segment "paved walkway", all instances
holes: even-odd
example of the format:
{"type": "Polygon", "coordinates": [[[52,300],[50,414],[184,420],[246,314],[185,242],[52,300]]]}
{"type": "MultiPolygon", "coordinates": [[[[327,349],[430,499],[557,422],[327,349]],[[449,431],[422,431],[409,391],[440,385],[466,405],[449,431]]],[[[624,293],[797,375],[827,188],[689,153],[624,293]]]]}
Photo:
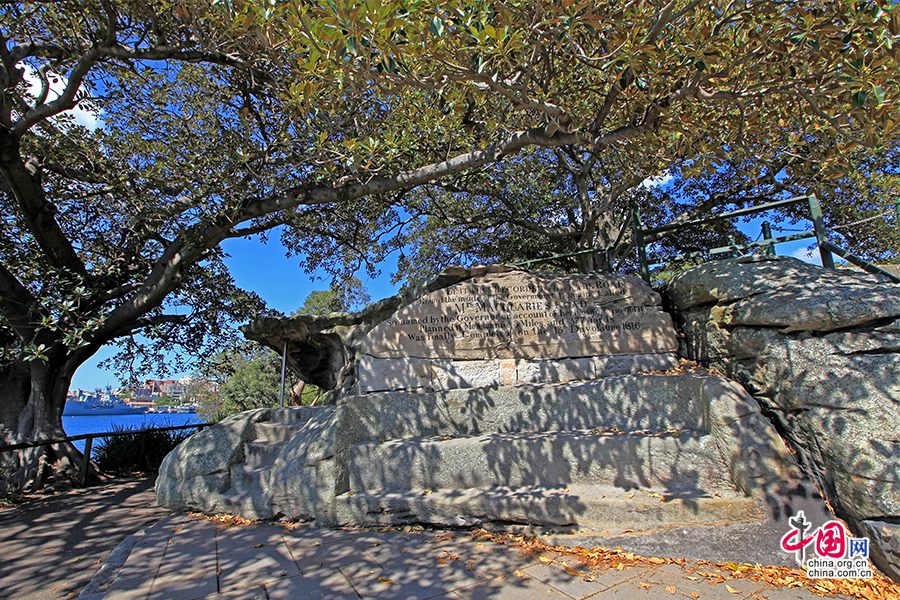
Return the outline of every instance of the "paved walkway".
{"type": "Polygon", "coordinates": [[[570,554],[549,553],[528,556],[513,547],[488,541],[479,543],[463,533],[449,531],[381,532],[324,529],[266,524],[227,528],[202,518],[173,514],[146,531],[140,538],[109,590],[95,597],[107,600],[252,600],[268,600],[301,598],[370,599],[499,599],[520,600],[589,598],[621,600],[667,598],[750,600],[807,600],[820,597],[805,589],[774,586],[767,583],[733,577],[735,572],[703,564],[643,564],[620,569],[614,567],[592,572],[570,554]]]}
{"type": "Polygon", "coordinates": [[[0,510],[0,598],[19,600],[46,600],[76,596],[90,581],[110,552],[121,542],[138,530],[149,527],[171,513],[156,506],[152,479],[122,481],[109,485],[36,497],[21,504],[0,510]]]}
{"type": "Polygon", "coordinates": [[[590,570],[569,553],[523,554],[517,547],[472,539],[463,531],[384,532],[296,527],[264,523],[241,527],[226,527],[204,518],[171,513],[156,506],[150,480],[125,482],[38,498],[0,511],[0,598],[14,600],[44,600],[76,597],[81,589],[80,600],[270,600],[294,598],[465,599],[493,598],[514,600],[591,598],[624,600],[661,598],[717,600],[811,600],[819,597],[804,588],[778,586],[735,576],[735,572],[700,563],[675,564],[661,560],[590,570]]]}

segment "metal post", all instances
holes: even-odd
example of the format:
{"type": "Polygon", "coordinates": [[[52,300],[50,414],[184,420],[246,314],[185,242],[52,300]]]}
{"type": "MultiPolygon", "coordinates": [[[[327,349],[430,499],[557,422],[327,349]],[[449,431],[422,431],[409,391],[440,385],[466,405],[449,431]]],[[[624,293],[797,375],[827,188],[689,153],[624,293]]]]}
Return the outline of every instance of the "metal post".
{"type": "Polygon", "coordinates": [[[641,275],[644,280],[649,284],[651,280],[650,279],[649,267],[647,261],[642,225],[641,224],[639,210],[636,205],[632,207],[632,224],[634,235],[634,242],[637,249],[641,275]]]}
{"type": "Polygon", "coordinates": [[[282,366],[281,375],[280,396],[279,405],[282,409],[284,406],[284,394],[285,380],[286,360],[287,344],[287,340],[283,340],[283,347],[282,366]]]}
{"type": "MultiPolygon", "coordinates": [[[[727,241],[729,246],[734,247],[738,244],[734,235],[727,235],[727,241]]],[[[737,258],[740,254],[737,249],[732,249],[729,255],[733,258],[737,258]]]]}
{"type": "Polygon", "coordinates": [[[828,241],[827,231],[825,229],[823,217],[820,205],[814,193],[808,197],[811,216],[813,223],[818,247],[824,268],[835,269],[832,255],[830,251],[823,247],[823,243],[828,241]]]}
{"type": "MultiPolygon", "coordinates": [[[[772,238],[771,227],[768,221],[762,223],[761,227],[762,231],[762,235],[765,240],[771,240],[772,238]]],[[[770,244],[765,247],[764,254],[767,256],[775,256],[775,244],[770,244]]]]}
{"type": "Polygon", "coordinates": [[[90,457],[92,449],[92,437],[87,437],[85,443],[85,447],[80,475],[80,486],[85,487],[86,479],[90,463],[90,457]]]}

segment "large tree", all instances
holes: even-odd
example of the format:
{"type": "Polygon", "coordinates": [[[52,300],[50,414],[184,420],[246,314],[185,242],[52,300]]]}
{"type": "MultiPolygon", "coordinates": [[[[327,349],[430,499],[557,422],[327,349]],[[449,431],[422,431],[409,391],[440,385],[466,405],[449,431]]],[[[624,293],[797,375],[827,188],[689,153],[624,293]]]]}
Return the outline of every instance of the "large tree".
{"type": "MultiPolygon", "coordinates": [[[[823,168],[839,164],[849,148],[873,148],[896,139],[898,12],[887,2],[503,2],[329,1],[316,3],[189,0],[184,3],[38,0],[0,3],[0,203],[0,335],[3,341],[0,406],[3,439],[17,441],[59,435],[66,389],[76,368],[106,343],[121,341],[136,361],[134,336],[199,348],[228,321],[258,307],[257,299],[233,287],[218,246],[226,238],[259,234],[283,224],[283,242],[303,255],[305,264],[349,273],[385,253],[410,214],[398,208],[414,187],[491,165],[530,148],[565,148],[578,195],[589,194],[588,175],[601,156],[613,154],[651,174],[678,156],[692,157],[691,172],[713,172],[731,155],[773,162],[783,150],[805,146],[828,131],[835,136],[832,151],[821,156],[823,168]],[[105,125],[93,132],[74,125],[66,112],[78,104],[96,110],[105,125]]],[[[17,482],[39,482],[43,449],[17,456],[17,482]]],[[[609,206],[599,201],[582,218],[588,223],[608,220],[609,206]]],[[[76,452],[64,444],[55,454],[76,452]]]]}
{"type": "MultiPolygon", "coordinates": [[[[824,222],[833,241],[867,260],[883,263],[900,259],[900,236],[896,206],[900,199],[900,157],[897,149],[853,153],[845,170],[823,169],[814,152],[831,146],[828,139],[807,146],[803,156],[788,153],[771,164],[735,156],[717,167],[712,174],[693,172],[691,159],[670,160],[664,172],[652,175],[614,155],[602,155],[585,177],[586,194],[579,194],[574,154],[565,149],[529,151],[502,163],[419,187],[404,199],[404,208],[411,217],[396,241],[402,249],[395,280],[411,280],[454,263],[513,263],[556,256],[540,268],[588,271],[611,268],[638,268],[631,229],[626,226],[633,206],[638,208],[644,228],[708,216],[714,211],[723,212],[786,198],[815,193],[824,210],[824,222]],[[600,250],[619,240],[619,245],[608,255],[600,250]]],[[[654,254],[672,256],[762,237],[758,222],[748,238],[739,219],[731,220],[645,236],[654,254]]],[[[804,203],[756,215],[755,220],[768,219],[777,233],[782,227],[788,234],[810,229],[808,204],[804,203]]]]}

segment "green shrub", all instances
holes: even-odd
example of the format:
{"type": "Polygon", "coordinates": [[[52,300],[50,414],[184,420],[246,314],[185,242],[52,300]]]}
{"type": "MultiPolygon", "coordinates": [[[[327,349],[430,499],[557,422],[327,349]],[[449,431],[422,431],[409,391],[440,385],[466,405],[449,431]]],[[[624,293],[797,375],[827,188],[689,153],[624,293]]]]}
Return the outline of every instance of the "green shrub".
{"type": "Polygon", "coordinates": [[[167,454],[196,430],[190,429],[167,431],[147,431],[134,427],[114,426],[113,432],[128,432],[124,435],[119,435],[98,440],[92,451],[92,459],[101,471],[121,472],[142,471],[156,471],[167,454]]]}

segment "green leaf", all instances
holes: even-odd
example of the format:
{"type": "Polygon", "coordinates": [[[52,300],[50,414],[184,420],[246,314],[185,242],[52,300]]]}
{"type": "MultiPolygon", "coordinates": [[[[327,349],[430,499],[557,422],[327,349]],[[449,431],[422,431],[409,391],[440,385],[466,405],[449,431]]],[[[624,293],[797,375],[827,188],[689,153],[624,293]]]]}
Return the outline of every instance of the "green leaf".
{"type": "Polygon", "coordinates": [[[444,31],[444,25],[442,20],[437,15],[431,19],[429,27],[430,31],[436,36],[441,36],[444,31]]]}
{"type": "Polygon", "coordinates": [[[352,56],[358,56],[358,43],[355,37],[352,36],[347,39],[346,44],[347,49],[352,56]]]}
{"type": "Polygon", "coordinates": [[[706,65],[704,61],[702,60],[697,60],[695,64],[696,69],[701,72],[706,70],[706,65]]]}
{"type": "Polygon", "coordinates": [[[483,59],[480,54],[476,54],[473,58],[473,67],[477,73],[479,74],[483,73],[484,63],[483,59]]]}
{"type": "Polygon", "coordinates": [[[878,106],[884,102],[885,93],[883,87],[872,84],[874,95],[878,106]]]}
{"type": "Polygon", "coordinates": [[[865,104],[868,96],[866,92],[861,90],[854,94],[852,98],[852,104],[858,108],[862,108],[865,104]]]}

